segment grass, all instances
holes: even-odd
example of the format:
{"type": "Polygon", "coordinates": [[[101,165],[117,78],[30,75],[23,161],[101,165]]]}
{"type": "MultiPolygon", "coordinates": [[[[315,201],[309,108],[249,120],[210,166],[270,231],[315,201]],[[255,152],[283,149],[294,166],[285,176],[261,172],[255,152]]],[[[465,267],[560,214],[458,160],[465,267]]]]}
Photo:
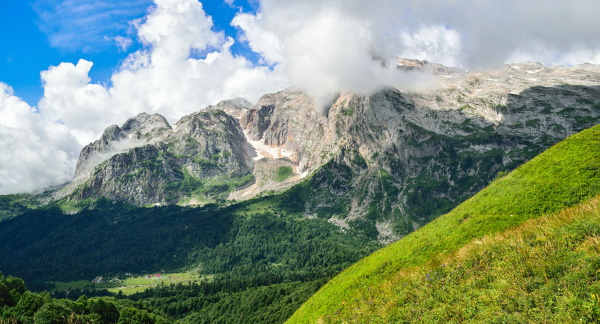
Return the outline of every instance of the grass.
{"type": "Polygon", "coordinates": [[[536,217],[555,213],[596,196],[600,191],[600,126],[596,126],[566,139],[504,177],[498,179],[483,190],[447,214],[442,216],[415,232],[360,261],[337,276],[312,297],[290,318],[289,323],[313,323],[361,306],[361,301],[368,300],[374,291],[381,291],[385,287],[393,284],[393,278],[404,269],[425,264],[433,257],[438,258],[458,250],[474,239],[501,232],[536,217]]]}
{"type": "Polygon", "coordinates": [[[328,318],[323,322],[408,323],[460,323],[464,322],[493,323],[560,323],[581,322],[596,323],[600,321],[600,195],[593,200],[550,216],[529,220],[513,229],[472,241],[458,251],[440,258],[434,258],[424,265],[402,269],[378,290],[373,290],[361,300],[328,318]]]}
{"type": "Polygon", "coordinates": [[[254,176],[250,173],[243,176],[234,176],[224,175],[218,176],[208,179],[200,179],[190,174],[188,170],[184,168],[183,170],[184,180],[167,184],[167,188],[173,192],[171,197],[167,197],[166,200],[172,200],[178,198],[177,204],[182,205],[188,204],[193,200],[202,205],[208,203],[214,202],[220,199],[226,199],[230,192],[234,191],[254,181],[254,176]]]}
{"type": "Polygon", "coordinates": [[[155,287],[161,284],[168,284],[189,283],[193,281],[203,281],[210,280],[212,276],[201,276],[196,273],[190,272],[184,272],[182,273],[163,273],[158,277],[154,276],[157,274],[150,274],[139,276],[131,276],[117,282],[108,282],[100,284],[94,284],[90,281],[86,280],[82,280],[66,282],[49,282],[55,286],[51,291],[64,291],[74,289],[82,289],[87,287],[91,287],[99,289],[106,289],[114,293],[122,292],[125,295],[131,295],[145,290],[148,288],[155,287]]]}
{"type": "Polygon", "coordinates": [[[31,200],[31,196],[24,194],[12,194],[8,195],[0,195],[0,221],[11,218],[25,212],[31,208],[37,206],[31,200]]]}
{"type": "Polygon", "coordinates": [[[277,175],[276,179],[278,182],[282,182],[288,179],[293,174],[293,170],[292,167],[288,166],[280,166],[277,170],[277,175]]]}

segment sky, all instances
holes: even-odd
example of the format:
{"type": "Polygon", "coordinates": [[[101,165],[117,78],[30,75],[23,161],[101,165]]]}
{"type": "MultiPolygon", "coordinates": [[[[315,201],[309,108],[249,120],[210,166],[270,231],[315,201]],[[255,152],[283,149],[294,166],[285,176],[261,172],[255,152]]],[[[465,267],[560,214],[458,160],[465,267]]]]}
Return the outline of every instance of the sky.
{"type": "Polygon", "coordinates": [[[596,17],[600,4],[597,0],[415,0],[225,0],[48,0],[0,1],[0,194],[30,192],[72,180],[80,149],[99,137],[108,125],[119,124],[141,112],[160,113],[173,123],[183,116],[225,99],[241,96],[255,103],[261,95],[294,86],[304,90],[314,99],[317,107],[323,106],[340,90],[367,94],[385,86],[408,88],[416,84],[414,75],[401,74],[392,64],[382,65],[381,60],[392,62],[398,57],[424,59],[469,70],[497,68],[508,62],[535,61],[550,65],[571,65],[583,63],[600,63],[600,20],[596,17]]]}

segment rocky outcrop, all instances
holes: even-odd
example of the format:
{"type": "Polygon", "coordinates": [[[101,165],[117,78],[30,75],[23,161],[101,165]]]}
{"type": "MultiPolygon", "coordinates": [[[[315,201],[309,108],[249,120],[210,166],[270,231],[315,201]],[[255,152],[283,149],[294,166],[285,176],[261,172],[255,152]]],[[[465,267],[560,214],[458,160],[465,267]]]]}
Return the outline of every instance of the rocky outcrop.
{"type": "Polygon", "coordinates": [[[289,158],[297,164],[299,173],[310,171],[320,166],[331,157],[321,155],[325,152],[336,150],[338,145],[337,141],[338,135],[332,129],[330,124],[333,120],[317,111],[311,98],[304,93],[294,89],[288,89],[281,92],[263,96],[254,108],[239,121],[250,139],[260,141],[266,145],[274,147],[281,147],[290,153],[289,158]]]}
{"type": "Polygon", "coordinates": [[[398,58],[397,65],[397,69],[407,72],[426,72],[438,75],[447,75],[459,73],[465,73],[465,71],[461,69],[453,67],[449,67],[439,64],[427,61],[428,60],[422,60],[403,58],[398,58]]]}
{"type": "Polygon", "coordinates": [[[80,153],[75,173],[75,179],[87,178],[91,175],[96,165],[108,159],[112,156],[116,154],[125,152],[134,147],[161,141],[166,133],[172,131],[171,127],[164,117],[157,114],[149,115],[145,113],[141,113],[135,117],[129,119],[120,127],[116,125],[109,126],[104,132],[100,139],[84,147],[80,153]]]}
{"type": "Polygon", "coordinates": [[[424,61],[400,59],[398,69],[433,73],[439,86],[421,90],[384,89],[368,96],[345,92],[340,94],[323,113],[305,93],[293,88],[263,96],[254,107],[242,99],[227,100],[198,113],[185,116],[172,127],[161,116],[141,114],[129,120],[122,126],[110,126],[99,140],[89,145],[82,151],[74,183],[68,187],[71,199],[78,200],[102,196],[137,204],[199,204],[226,199],[247,199],[265,192],[281,191],[307,180],[300,188],[305,217],[324,217],[343,230],[373,237],[385,244],[393,241],[452,208],[488,184],[499,172],[511,170],[567,136],[600,122],[600,67],[591,64],[569,67],[547,67],[534,63],[510,64],[502,70],[470,73],[424,61]]]}
{"type": "Polygon", "coordinates": [[[79,201],[91,198],[105,197],[138,205],[169,204],[193,200],[199,203],[204,203],[227,198],[229,192],[247,184],[252,178],[250,173],[253,164],[242,129],[235,118],[218,109],[212,109],[185,116],[172,127],[168,123],[162,116],[142,114],[128,120],[121,127],[114,125],[108,128],[99,140],[85,147],[81,153],[77,168],[75,181],[64,190],[71,200],[79,201]]]}
{"type": "Polygon", "coordinates": [[[235,98],[233,99],[224,100],[213,106],[211,105],[204,109],[207,111],[214,110],[220,110],[238,119],[245,115],[248,110],[249,110],[254,106],[250,102],[243,98],[235,98]]]}
{"type": "Polygon", "coordinates": [[[360,230],[363,234],[378,237],[383,244],[395,240],[450,209],[481,189],[495,177],[498,172],[511,170],[567,136],[600,122],[600,67],[593,65],[552,68],[533,63],[507,65],[503,70],[472,73],[442,67],[421,61],[411,61],[413,69],[429,70],[438,74],[439,88],[416,91],[386,89],[367,97],[343,92],[329,108],[327,115],[318,112],[310,98],[293,89],[263,96],[258,103],[240,122],[251,139],[273,147],[283,147],[290,153],[297,172],[313,173],[305,204],[306,217],[325,217],[345,231],[360,230]]]}

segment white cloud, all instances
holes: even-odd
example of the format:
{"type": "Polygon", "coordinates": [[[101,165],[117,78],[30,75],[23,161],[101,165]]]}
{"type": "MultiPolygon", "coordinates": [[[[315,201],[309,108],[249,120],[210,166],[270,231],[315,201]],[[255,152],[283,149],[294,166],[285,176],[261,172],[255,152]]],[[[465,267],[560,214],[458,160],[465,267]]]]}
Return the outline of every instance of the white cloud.
{"type": "Polygon", "coordinates": [[[118,35],[111,39],[116,43],[116,44],[119,49],[119,50],[124,52],[128,50],[129,47],[133,44],[133,40],[131,38],[118,35]]]}
{"type": "Polygon", "coordinates": [[[83,0],[37,0],[33,3],[33,7],[38,14],[40,27],[48,36],[51,45],[62,49],[73,50],[81,49],[85,51],[89,51],[99,47],[108,45],[106,38],[110,39],[130,29],[129,21],[133,19],[144,15],[152,0],[132,0],[128,1],[112,0],[97,0],[93,1],[83,0]]]}
{"type": "Polygon", "coordinates": [[[555,65],[567,65],[567,66],[584,63],[600,64],[600,48],[594,49],[579,47],[574,48],[567,52],[562,52],[555,48],[549,47],[539,43],[533,42],[514,51],[506,61],[511,63],[528,61],[545,62],[551,62],[555,65]]]}
{"type": "Polygon", "coordinates": [[[111,109],[111,97],[108,89],[98,84],[90,84],[89,72],[92,67],[93,63],[85,60],[81,60],[75,65],[68,63],[63,63],[59,65],[41,73],[44,90],[44,96],[39,104],[40,111],[50,119],[58,121],[70,129],[72,134],[76,137],[81,145],[85,145],[97,138],[101,128],[112,124],[128,117],[129,113],[121,109],[111,109]]]}
{"type": "Polygon", "coordinates": [[[73,174],[79,147],[76,141],[65,126],[48,120],[19,98],[15,97],[11,88],[4,83],[0,83],[0,153],[0,194],[31,191],[52,185],[63,183],[70,180],[73,174]]]}
{"type": "Polygon", "coordinates": [[[337,9],[329,8],[313,16],[309,24],[287,38],[285,46],[285,54],[286,60],[283,64],[292,83],[304,89],[310,93],[320,106],[324,106],[332,99],[336,92],[344,90],[366,93],[371,92],[384,85],[395,85],[408,81],[406,76],[396,70],[394,65],[383,65],[374,59],[373,46],[373,36],[369,29],[369,22],[362,19],[344,16],[337,9]]]}
{"type": "Polygon", "coordinates": [[[145,19],[131,23],[137,29],[139,38],[144,44],[144,48],[130,55],[112,76],[110,85],[91,83],[89,73],[93,66],[92,62],[81,60],[75,64],[62,63],[41,73],[44,90],[44,96],[38,104],[39,112],[14,96],[7,86],[1,89],[1,136],[0,148],[3,154],[0,172],[0,193],[28,191],[64,182],[72,178],[77,157],[82,146],[96,140],[105,128],[112,124],[121,124],[128,118],[140,112],[160,113],[171,122],[221,100],[237,97],[243,97],[255,102],[262,94],[279,90],[289,85],[280,68],[255,67],[243,57],[233,56],[230,51],[233,40],[212,30],[212,20],[204,11],[201,4],[195,0],[157,0],[145,19]]]}
{"type": "Polygon", "coordinates": [[[403,46],[397,53],[401,57],[419,59],[424,59],[449,66],[456,66],[460,65],[459,56],[461,48],[461,39],[460,35],[457,31],[441,26],[427,26],[419,29],[412,33],[405,31],[400,34],[403,46]]]}
{"type": "MultiPolygon", "coordinates": [[[[263,0],[261,4],[260,11],[255,15],[240,12],[231,23],[245,32],[243,38],[255,52],[260,53],[263,59],[270,64],[278,63],[289,78],[291,83],[307,91],[316,101],[319,106],[325,106],[337,92],[347,90],[363,93],[368,93],[384,86],[406,86],[415,81],[415,75],[406,75],[396,70],[394,63],[403,48],[398,46],[401,42],[401,30],[392,29],[395,25],[384,19],[396,5],[392,1],[369,3],[358,1],[325,1],[309,0],[301,2],[263,0]],[[377,7],[380,3],[385,6],[377,7]]],[[[429,54],[424,51],[423,37],[428,36],[421,33],[413,38],[413,47],[421,53],[429,54]]],[[[456,37],[442,46],[447,51],[454,50],[459,42],[456,37]]],[[[447,32],[436,39],[451,34],[447,32]]],[[[411,35],[406,30],[405,35],[411,35]]]]}
{"type": "MultiPolygon", "coordinates": [[[[314,43],[323,53],[338,48],[344,48],[346,53],[333,59],[329,56],[311,57],[311,60],[321,60],[320,66],[332,66],[341,61],[351,61],[359,56],[356,51],[369,52],[379,58],[390,59],[396,56],[412,56],[468,68],[496,67],[516,56],[527,57],[546,64],[576,64],[581,59],[595,59],[600,48],[600,20],[595,16],[600,9],[600,2],[593,0],[579,0],[566,3],[560,0],[517,0],[498,1],[494,0],[406,0],[402,1],[390,0],[306,0],[301,2],[292,0],[260,0],[260,11],[255,15],[240,13],[232,23],[245,31],[244,37],[255,51],[262,53],[265,60],[289,65],[304,64],[306,60],[297,60],[293,49],[297,47],[297,42],[314,43]],[[322,18],[328,13],[337,12],[329,23],[322,18]],[[336,34],[330,34],[331,24],[335,24],[336,34]],[[329,41],[318,43],[326,34],[329,41]],[[352,37],[360,37],[359,41],[347,41],[352,37]],[[552,55],[545,54],[540,48],[550,51],[552,55]]],[[[328,71],[323,73],[307,75],[316,71],[307,69],[305,78],[320,79],[348,73],[343,70],[328,71]]],[[[309,49],[315,52],[319,49],[309,49]]]]}
{"type": "Polygon", "coordinates": [[[575,64],[583,61],[598,62],[600,49],[600,20],[594,16],[600,9],[600,2],[593,0],[581,0],[565,3],[559,0],[544,1],[543,5],[537,0],[464,0],[460,1],[452,0],[374,0],[370,1],[350,0],[260,0],[260,9],[256,14],[240,13],[231,23],[244,31],[243,40],[268,63],[281,65],[292,83],[306,90],[322,105],[335,93],[342,90],[369,92],[384,85],[406,85],[414,82],[411,76],[403,76],[374,62],[372,58],[393,63],[397,56],[422,59],[468,69],[494,67],[506,62],[524,58],[548,64],[575,64]]]}
{"type": "Polygon", "coordinates": [[[260,13],[256,16],[251,14],[242,13],[235,16],[232,22],[232,25],[237,27],[244,31],[244,35],[239,40],[248,42],[248,44],[253,51],[260,54],[265,63],[272,64],[279,63],[284,61],[283,45],[276,34],[273,32],[260,28],[259,23],[261,20],[260,13]]]}

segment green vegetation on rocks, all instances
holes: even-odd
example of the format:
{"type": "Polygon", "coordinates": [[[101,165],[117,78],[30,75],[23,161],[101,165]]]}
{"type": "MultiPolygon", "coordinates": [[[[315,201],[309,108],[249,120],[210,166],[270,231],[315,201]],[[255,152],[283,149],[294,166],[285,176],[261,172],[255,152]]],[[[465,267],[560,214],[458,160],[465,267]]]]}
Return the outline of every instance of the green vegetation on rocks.
{"type": "Polygon", "coordinates": [[[277,170],[277,180],[278,182],[282,182],[288,179],[293,174],[293,170],[291,166],[280,166],[277,170]]]}

